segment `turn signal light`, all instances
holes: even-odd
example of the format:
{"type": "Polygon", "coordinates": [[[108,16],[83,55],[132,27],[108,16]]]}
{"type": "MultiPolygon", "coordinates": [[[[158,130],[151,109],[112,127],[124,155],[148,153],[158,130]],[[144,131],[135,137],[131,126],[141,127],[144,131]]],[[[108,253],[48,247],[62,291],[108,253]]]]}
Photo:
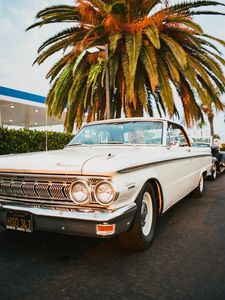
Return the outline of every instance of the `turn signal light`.
{"type": "Polygon", "coordinates": [[[96,234],[98,235],[102,235],[106,236],[107,235],[111,235],[115,233],[116,225],[114,224],[97,224],[96,227],[96,234]]]}

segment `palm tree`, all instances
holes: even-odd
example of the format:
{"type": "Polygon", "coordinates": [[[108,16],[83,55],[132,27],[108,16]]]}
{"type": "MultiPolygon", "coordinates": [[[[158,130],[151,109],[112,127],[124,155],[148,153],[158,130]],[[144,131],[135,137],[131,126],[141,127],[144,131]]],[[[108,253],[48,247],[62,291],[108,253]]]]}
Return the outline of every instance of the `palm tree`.
{"type": "Polygon", "coordinates": [[[65,107],[67,107],[67,114],[65,125],[67,131],[72,131],[75,119],[78,127],[82,124],[86,112],[88,121],[104,118],[105,110],[105,71],[109,66],[110,74],[111,108],[111,117],[120,117],[123,110],[126,117],[143,116],[143,109],[153,116],[153,104],[154,102],[160,115],[167,114],[170,118],[178,113],[174,99],[174,90],[178,92],[182,104],[187,125],[191,126],[195,121],[202,118],[201,105],[208,104],[208,98],[212,99],[216,109],[224,109],[218,95],[225,90],[225,79],[220,65],[225,65],[225,61],[213,41],[225,46],[225,42],[217,38],[205,34],[200,26],[193,20],[193,16],[201,14],[216,15],[223,15],[219,12],[207,11],[201,8],[225,4],[215,1],[194,1],[171,5],[162,0],[77,0],[75,6],[63,5],[48,7],[38,12],[36,22],[27,29],[39,26],[61,22],[69,22],[71,26],[45,41],[38,50],[38,55],[35,62],[41,64],[50,56],[63,49],[62,57],[50,70],[47,75],[52,85],[46,100],[50,114],[60,116],[65,107]],[[109,59],[105,57],[104,50],[97,53],[89,53],[88,49],[104,45],[109,45],[110,52],[109,59]]]}

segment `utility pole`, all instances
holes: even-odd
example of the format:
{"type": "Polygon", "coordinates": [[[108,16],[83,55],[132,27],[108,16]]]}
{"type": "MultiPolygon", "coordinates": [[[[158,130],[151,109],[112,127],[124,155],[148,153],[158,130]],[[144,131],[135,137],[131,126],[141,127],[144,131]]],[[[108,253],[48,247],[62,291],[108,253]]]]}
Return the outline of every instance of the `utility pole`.
{"type": "Polygon", "coordinates": [[[105,50],[106,66],[105,82],[106,88],[106,119],[110,119],[111,118],[110,105],[110,86],[109,69],[108,61],[109,57],[109,44],[107,44],[109,43],[105,44],[105,50]]]}
{"type": "Polygon", "coordinates": [[[105,115],[106,119],[110,119],[111,118],[110,97],[110,85],[109,68],[108,62],[109,58],[109,45],[107,42],[104,46],[100,45],[99,46],[91,47],[85,50],[86,51],[89,53],[95,53],[100,51],[104,51],[105,53],[105,61],[106,65],[105,74],[105,79],[106,97],[106,113],[105,115]]]}

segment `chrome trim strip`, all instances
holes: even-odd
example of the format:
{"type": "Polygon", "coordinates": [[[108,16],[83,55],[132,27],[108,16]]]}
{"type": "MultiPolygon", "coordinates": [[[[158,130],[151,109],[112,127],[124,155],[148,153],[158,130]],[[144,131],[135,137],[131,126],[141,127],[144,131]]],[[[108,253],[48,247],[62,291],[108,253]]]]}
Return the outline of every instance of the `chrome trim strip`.
{"type": "Polygon", "coordinates": [[[71,180],[84,178],[97,179],[101,180],[102,179],[110,179],[111,176],[90,175],[74,174],[66,174],[65,172],[60,174],[50,173],[37,173],[27,172],[27,173],[20,170],[17,170],[17,172],[13,171],[8,171],[10,172],[5,171],[1,171],[1,168],[0,170],[0,175],[9,177],[12,176],[18,177],[39,178],[44,178],[48,179],[51,178],[56,179],[60,179],[64,181],[67,179],[71,180]]]}
{"type": "Polygon", "coordinates": [[[42,178],[46,178],[46,179],[50,178],[59,179],[74,179],[74,177],[81,176],[81,174],[77,174],[71,175],[73,174],[68,174],[68,175],[64,173],[64,174],[46,173],[37,173],[27,172],[27,173],[20,170],[17,170],[17,172],[13,171],[5,172],[7,171],[1,171],[0,169],[0,175],[6,176],[8,177],[13,176],[18,177],[16,176],[23,177],[42,178]]]}
{"type": "Polygon", "coordinates": [[[21,204],[32,204],[37,205],[41,204],[52,205],[69,205],[74,208],[75,204],[72,200],[70,201],[57,200],[57,199],[54,200],[34,198],[21,198],[15,197],[15,198],[7,196],[0,195],[0,202],[3,201],[10,203],[11,202],[21,204]]]}
{"type": "Polygon", "coordinates": [[[140,169],[148,167],[152,165],[155,165],[165,163],[169,163],[175,161],[187,159],[189,159],[201,157],[211,157],[211,155],[209,154],[201,154],[203,155],[198,155],[188,156],[177,158],[167,159],[154,162],[147,163],[134,166],[122,169],[117,171],[117,173],[126,173],[134,171],[140,169]]]}
{"type": "Polygon", "coordinates": [[[58,218],[75,219],[87,221],[92,221],[107,222],[124,214],[132,210],[136,210],[136,203],[132,203],[117,209],[113,211],[109,210],[110,211],[97,211],[99,210],[91,211],[86,211],[85,209],[82,211],[71,212],[65,211],[59,211],[46,209],[36,208],[31,208],[16,206],[5,205],[0,204],[0,210],[21,211],[30,213],[39,216],[54,217],[58,218]]]}

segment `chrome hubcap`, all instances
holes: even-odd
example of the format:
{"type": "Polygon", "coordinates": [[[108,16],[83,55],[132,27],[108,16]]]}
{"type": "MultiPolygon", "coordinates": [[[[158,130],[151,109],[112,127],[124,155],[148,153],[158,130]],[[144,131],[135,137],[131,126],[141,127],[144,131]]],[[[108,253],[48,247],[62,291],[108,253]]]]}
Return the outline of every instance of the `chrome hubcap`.
{"type": "Polygon", "coordinates": [[[145,192],[143,196],[142,204],[141,209],[141,225],[143,234],[146,236],[150,233],[152,225],[153,213],[153,209],[151,195],[150,196],[149,192],[145,192]]]}
{"type": "Polygon", "coordinates": [[[141,223],[142,227],[146,224],[147,216],[148,215],[147,206],[145,202],[142,203],[141,214],[141,223]]]}

